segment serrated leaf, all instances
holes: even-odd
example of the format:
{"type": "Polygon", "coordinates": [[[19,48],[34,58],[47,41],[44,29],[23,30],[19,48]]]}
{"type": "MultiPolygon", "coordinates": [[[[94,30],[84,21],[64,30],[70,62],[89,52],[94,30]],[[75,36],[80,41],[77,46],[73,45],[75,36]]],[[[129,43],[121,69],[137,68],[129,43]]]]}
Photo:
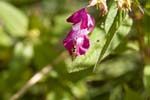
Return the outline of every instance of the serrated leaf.
{"type": "Polygon", "coordinates": [[[78,56],[73,62],[70,58],[66,59],[66,62],[68,69],[69,72],[73,72],[82,70],[86,68],[88,68],[94,65],[95,64],[97,59],[98,59],[99,51],[99,49],[100,51],[105,41],[105,33],[102,29],[96,28],[95,28],[93,32],[90,36],[90,40],[91,44],[90,48],[86,54],[81,56],[78,56]]]}
{"type": "Polygon", "coordinates": [[[7,31],[13,36],[16,37],[21,36],[25,36],[26,32],[27,32],[28,24],[28,20],[26,16],[19,10],[10,4],[2,1],[0,1],[0,20],[2,23],[2,24],[6,30],[7,31]]]}

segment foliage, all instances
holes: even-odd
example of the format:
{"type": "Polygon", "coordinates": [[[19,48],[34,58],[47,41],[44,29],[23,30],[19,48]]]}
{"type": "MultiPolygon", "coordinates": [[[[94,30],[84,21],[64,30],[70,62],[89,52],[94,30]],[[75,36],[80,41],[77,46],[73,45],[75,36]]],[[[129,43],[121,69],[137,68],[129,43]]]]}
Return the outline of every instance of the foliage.
{"type": "Polygon", "coordinates": [[[104,16],[100,16],[96,7],[91,7],[89,13],[93,15],[96,20],[96,25],[94,30],[90,35],[91,46],[87,53],[72,60],[68,53],[64,48],[62,42],[68,31],[71,26],[66,22],[66,18],[72,13],[88,5],[88,0],[1,0],[0,3],[0,78],[0,100],[77,100],[149,100],[150,96],[150,30],[149,26],[150,20],[150,4],[149,0],[132,0],[131,11],[121,10],[117,10],[117,5],[115,0],[107,0],[108,8],[108,13],[104,16]],[[25,92],[20,93],[18,97],[13,96],[23,89],[25,85],[25,92]],[[30,83],[26,88],[26,83],[30,83]],[[49,69],[42,70],[47,67],[49,69]],[[30,81],[31,78],[34,81],[30,81]],[[37,77],[33,77],[37,75],[37,77]]]}

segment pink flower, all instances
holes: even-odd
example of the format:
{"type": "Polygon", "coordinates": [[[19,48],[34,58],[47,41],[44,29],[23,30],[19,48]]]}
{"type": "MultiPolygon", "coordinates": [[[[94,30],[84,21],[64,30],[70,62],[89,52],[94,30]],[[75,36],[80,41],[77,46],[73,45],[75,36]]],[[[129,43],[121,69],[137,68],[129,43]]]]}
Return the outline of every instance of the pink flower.
{"type": "Polygon", "coordinates": [[[80,10],[71,15],[67,20],[67,22],[69,22],[73,23],[72,29],[71,30],[68,34],[66,38],[65,38],[63,42],[64,46],[69,52],[71,56],[77,56],[85,54],[90,46],[90,44],[88,34],[94,29],[94,25],[95,23],[94,18],[87,13],[85,8],[84,8],[80,10]]]}

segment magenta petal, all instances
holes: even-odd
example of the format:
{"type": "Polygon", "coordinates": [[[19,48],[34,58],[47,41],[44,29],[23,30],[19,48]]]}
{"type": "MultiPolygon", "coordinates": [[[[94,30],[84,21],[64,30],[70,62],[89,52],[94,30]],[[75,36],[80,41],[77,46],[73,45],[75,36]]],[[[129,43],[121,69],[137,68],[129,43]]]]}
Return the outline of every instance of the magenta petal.
{"type": "Polygon", "coordinates": [[[73,40],[69,40],[71,41],[64,41],[67,43],[64,43],[64,47],[68,50],[69,54],[72,55],[72,49],[74,45],[73,44],[73,40]]]}
{"type": "Polygon", "coordinates": [[[78,55],[82,55],[85,54],[90,46],[89,39],[87,35],[83,36],[77,39],[77,44],[76,45],[77,49],[76,53],[77,57],[78,55]]]}
{"type": "MultiPolygon", "coordinates": [[[[66,38],[65,38],[63,42],[64,46],[68,51],[70,54],[71,55],[73,55],[73,49],[75,48],[74,54],[75,56],[82,55],[86,53],[90,45],[88,35],[83,35],[77,34],[77,31],[75,31],[71,30],[68,34],[66,38]]],[[[86,32],[85,34],[87,34],[86,32]]]]}
{"type": "Polygon", "coordinates": [[[95,22],[94,18],[90,15],[88,13],[88,29],[91,33],[92,32],[95,26],[95,22]]]}
{"type": "Polygon", "coordinates": [[[88,27],[88,18],[87,13],[84,9],[84,12],[82,12],[81,19],[82,23],[81,21],[81,29],[84,29],[88,27]]]}
{"type": "Polygon", "coordinates": [[[89,38],[86,34],[84,37],[84,39],[83,43],[82,48],[88,49],[90,46],[89,38]]]}
{"type": "Polygon", "coordinates": [[[81,48],[79,48],[78,53],[78,55],[76,56],[83,55],[87,52],[87,49],[81,48]]]}
{"type": "Polygon", "coordinates": [[[82,13],[86,12],[85,11],[85,8],[81,8],[83,9],[79,10],[71,15],[67,20],[67,22],[70,22],[75,24],[79,22],[80,20],[81,22],[82,13]]]}
{"type": "Polygon", "coordinates": [[[83,9],[79,10],[71,15],[67,20],[67,22],[70,22],[74,24],[74,25],[81,22],[80,29],[85,29],[90,27],[90,30],[94,28],[91,27],[94,27],[94,22],[95,24],[94,18],[87,13],[85,9],[86,8],[81,8],[83,9]]]}
{"type": "Polygon", "coordinates": [[[72,53],[72,49],[74,45],[74,40],[73,42],[72,36],[74,32],[72,29],[68,34],[66,38],[65,38],[63,42],[64,46],[69,52],[71,55],[72,53]]]}

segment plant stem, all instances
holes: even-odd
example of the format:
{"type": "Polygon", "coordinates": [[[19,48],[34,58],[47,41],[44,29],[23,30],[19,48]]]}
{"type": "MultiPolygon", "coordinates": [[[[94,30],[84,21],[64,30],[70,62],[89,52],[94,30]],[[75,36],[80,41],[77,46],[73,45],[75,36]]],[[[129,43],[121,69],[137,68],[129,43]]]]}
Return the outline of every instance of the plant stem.
{"type": "Polygon", "coordinates": [[[139,38],[138,42],[139,40],[139,44],[141,55],[143,60],[143,64],[150,64],[150,60],[148,52],[148,47],[147,47],[145,42],[144,39],[144,33],[142,27],[142,20],[138,20],[137,23],[137,29],[139,34],[138,38],[139,38]]]}

